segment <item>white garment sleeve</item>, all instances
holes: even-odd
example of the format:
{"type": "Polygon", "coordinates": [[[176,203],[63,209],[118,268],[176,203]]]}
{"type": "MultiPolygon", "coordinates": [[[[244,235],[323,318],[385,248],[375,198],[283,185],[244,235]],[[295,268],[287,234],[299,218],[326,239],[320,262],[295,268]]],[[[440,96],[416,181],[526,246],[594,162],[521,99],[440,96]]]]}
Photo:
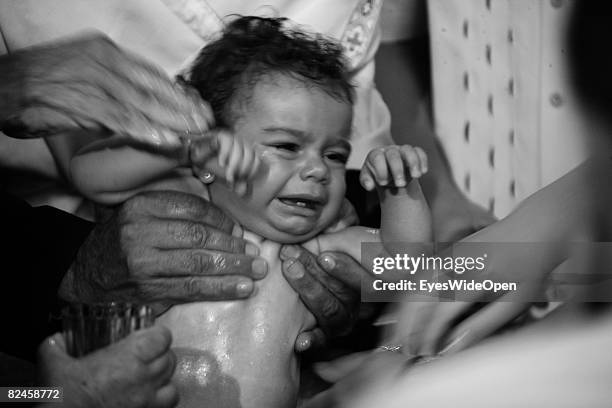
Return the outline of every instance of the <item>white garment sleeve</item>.
{"type": "Polygon", "coordinates": [[[380,43],[380,30],[377,30],[363,61],[356,67],[353,77],[353,82],[355,86],[356,98],[354,109],[353,130],[351,137],[351,142],[353,149],[347,165],[348,169],[360,169],[368,152],[374,148],[394,143],[390,134],[391,119],[389,110],[377,89],[374,82],[375,66],[374,58],[380,43]]]}

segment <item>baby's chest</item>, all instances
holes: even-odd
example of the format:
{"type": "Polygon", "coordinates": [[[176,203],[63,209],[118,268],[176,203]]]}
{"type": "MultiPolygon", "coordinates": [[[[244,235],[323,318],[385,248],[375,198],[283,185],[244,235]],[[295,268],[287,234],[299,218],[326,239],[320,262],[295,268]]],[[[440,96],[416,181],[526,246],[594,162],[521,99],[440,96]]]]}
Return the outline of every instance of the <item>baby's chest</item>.
{"type": "MultiPolygon", "coordinates": [[[[252,346],[266,348],[266,343],[291,343],[291,348],[298,333],[313,326],[314,319],[301,300],[298,294],[289,284],[281,272],[280,245],[269,241],[252,240],[260,249],[260,256],[268,263],[268,272],[264,278],[255,282],[254,293],[248,299],[225,301],[208,301],[175,306],[160,318],[161,322],[173,330],[174,346],[201,349],[213,349],[222,354],[241,353],[237,349],[244,350],[244,342],[252,343],[252,346]]],[[[246,239],[254,237],[249,234],[245,234],[246,239]]]]}

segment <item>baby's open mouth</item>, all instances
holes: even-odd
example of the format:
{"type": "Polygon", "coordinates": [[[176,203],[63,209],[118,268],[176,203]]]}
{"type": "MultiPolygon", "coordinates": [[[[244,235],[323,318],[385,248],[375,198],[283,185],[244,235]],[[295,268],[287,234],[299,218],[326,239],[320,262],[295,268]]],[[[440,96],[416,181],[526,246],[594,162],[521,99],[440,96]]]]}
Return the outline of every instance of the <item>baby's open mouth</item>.
{"type": "Polygon", "coordinates": [[[309,209],[314,210],[319,206],[324,205],[324,200],[321,198],[313,196],[299,195],[291,196],[278,197],[278,200],[282,202],[283,204],[296,207],[309,209]]]}

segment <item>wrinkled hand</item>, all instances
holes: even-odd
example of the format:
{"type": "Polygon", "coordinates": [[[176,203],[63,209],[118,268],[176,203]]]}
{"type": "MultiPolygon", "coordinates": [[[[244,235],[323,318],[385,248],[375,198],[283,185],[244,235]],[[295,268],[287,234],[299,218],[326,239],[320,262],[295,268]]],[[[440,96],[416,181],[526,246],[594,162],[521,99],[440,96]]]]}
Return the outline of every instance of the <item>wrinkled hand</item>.
{"type": "Polygon", "coordinates": [[[284,245],[281,251],[282,270],[285,277],[289,283],[298,294],[306,306],[314,314],[319,326],[312,331],[300,333],[296,341],[296,351],[300,352],[308,349],[313,346],[324,343],[326,335],[330,337],[347,334],[351,329],[358,317],[360,298],[360,281],[362,276],[367,277],[367,272],[359,263],[349,256],[341,253],[326,252],[317,257],[302,247],[293,245],[284,245]]]}
{"type": "Polygon", "coordinates": [[[0,129],[9,136],[23,138],[50,136],[61,132],[79,129],[123,135],[156,145],[177,144],[179,135],[200,134],[208,129],[213,122],[212,111],[195,92],[187,91],[176,84],[160,69],[138,57],[123,51],[102,34],[89,35],[19,51],[0,58],[0,75],[3,79],[0,94],[3,100],[0,104],[0,129]]]}
{"type": "Polygon", "coordinates": [[[91,408],[172,407],[178,403],[178,394],[176,388],[170,381],[175,368],[176,358],[170,349],[171,337],[170,332],[161,326],[135,332],[116,343],[78,359],[70,357],[67,353],[63,336],[59,333],[47,339],[39,349],[39,369],[40,381],[43,386],[63,386],[63,406],[70,408],[87,407],[91,408]]]}
{"type": "Polygon", "coordinates": [[[375,149],[371,151],[366,158],[360,174],[360,181],[363,187],[368,191],[373,190],[376,186],[381,187],[404,187],[408,184],[407,177],[416,179],[427,173],[428,167],[426,154],[421,148],[408,145],[397,146],[396,144],[375,149]]]}
{"type": "Polygon", "coordinates": [[[165,191],[154,191],[137,194],[117,209],[109,220],[97,226],[80,249],[75,260],[60,287],[60,296],[68,300],[87,302],[116,300],[148,302],[180,303],[190,301],[247,298],[253,290],[253,279],[262,279],[267,272],[267,265],[263,259],[257,257],[258,249],[251,243],[231,235],[233,222],[214,205],[196,196],[184,193],[165,191]]]}

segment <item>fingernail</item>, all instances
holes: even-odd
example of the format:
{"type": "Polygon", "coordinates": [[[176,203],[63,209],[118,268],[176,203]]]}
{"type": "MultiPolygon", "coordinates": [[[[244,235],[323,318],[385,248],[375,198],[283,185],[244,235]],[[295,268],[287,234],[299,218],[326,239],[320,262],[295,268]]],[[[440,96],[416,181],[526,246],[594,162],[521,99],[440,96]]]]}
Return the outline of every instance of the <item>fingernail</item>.
{"type": "Polygon", "coordinates": [[[247,242],[245,246],[245,254],[253,256],[258,256],[259,254],[259,248],[255,245],[249,242],[247,242]]]}
{"type": "Polygon", "coordinates": [[[329,255],[325,255],[320,257],[319,262],[321,266],[325,271],[330,272],[336,267],[336,263],[334,258],[329,255]]]}
{"type": "Polygon", "coordinates": [[[406,180],[402,177],[398,177],[395,179],[395,183],[397,187],[404,187],[406,184],[406,180]]]}
{"type": "Polygon", "coordinates": [[[252,262],[252,267],[253,277],[258,278],[262,278],[266,276],[268,270],[268,266],[266,261],[260,258],[258,258],[252,262]]]}
{"type": "Polygon", "coordinates": [[[249,281],[245,281],[238,283],[236,286],[236,290],[237,296],[242,297],[248,297],[251,293],[253,290],[253,282],[249,281]]]}
{"type": "Polygon", "coordinates": [[[150,130],[142,135],[142,140],[156,146],[160,146],[164,145],[163,136],[159,130],[155,129],[150,129],[150,130]]]}
{"type": "Polygon", "coordinates": [[[297,347],[300,352],[302,352],[308,350],[311,346],[311,340],[308,338],[304,339],[299,339],[297,347]]]}
{"type": "Polygon", "coordinates": [[[385,179],[379,181],[380,185],[384,186],[387,185],[388,181],[385,179]]]}
{"type": "Polygon", "coordinates": [[[304,272],[302,268],[298,266],[298,264],[297,259],[288,259],[290,260],[286,261],[285,268],[286,274],[289,278],[297,280],[302,278],[304,276],[304,272]]]}
{"type": "Polygon", "coordinates": [[[370,191],[370,190],[374,188],[374,185],[372,181],[368,179],[364,182],[366,190],[370,191]]]}
{"type": "Polygon", "coordinates": [[[293,245],[284,245],[281,250],[280,252],[280,256],[281,260],[286,260],[290,258],[296,258],[299,256],[299,252],[297,248],[293,245]]]}

